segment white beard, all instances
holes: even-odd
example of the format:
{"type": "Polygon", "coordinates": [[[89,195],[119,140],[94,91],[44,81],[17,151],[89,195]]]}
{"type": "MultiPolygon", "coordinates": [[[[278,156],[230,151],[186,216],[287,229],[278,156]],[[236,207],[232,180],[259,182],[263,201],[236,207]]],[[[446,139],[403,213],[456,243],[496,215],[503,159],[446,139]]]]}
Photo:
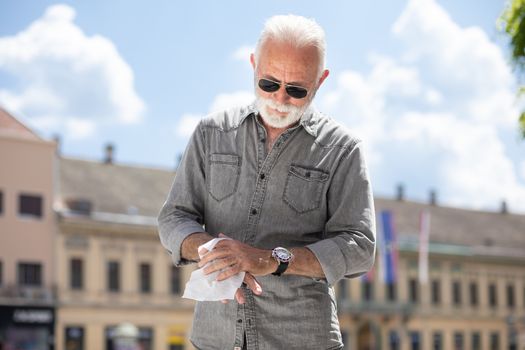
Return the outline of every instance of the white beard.
{"type": "Polygon", "coordinates": [[[281,104],[269,99],[258,96],[256,96],[256,106],[263,120],[267,124],[271,127],[280,129],[287,127],[296,123],[302,116],[309,105],[307,102],[303,107],[298,107],[288,104],[281,104]],[[269,108],[276,110],[283,113],[288,113],[284,116],[272,113],[269,108]]]}

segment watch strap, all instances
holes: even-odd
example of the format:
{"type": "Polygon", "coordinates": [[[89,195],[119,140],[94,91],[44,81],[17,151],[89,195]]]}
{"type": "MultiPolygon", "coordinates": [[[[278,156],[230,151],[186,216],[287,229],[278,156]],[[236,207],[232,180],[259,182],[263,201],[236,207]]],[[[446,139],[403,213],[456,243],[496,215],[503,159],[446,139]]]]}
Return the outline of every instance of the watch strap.
{"type": "Polygon", "coordinates": [[[272,275],[281,276],[286,270],[288,268],[289,262],[285,262],[279,261],[279,264],[275,272],[272,273],[272,275]]]}

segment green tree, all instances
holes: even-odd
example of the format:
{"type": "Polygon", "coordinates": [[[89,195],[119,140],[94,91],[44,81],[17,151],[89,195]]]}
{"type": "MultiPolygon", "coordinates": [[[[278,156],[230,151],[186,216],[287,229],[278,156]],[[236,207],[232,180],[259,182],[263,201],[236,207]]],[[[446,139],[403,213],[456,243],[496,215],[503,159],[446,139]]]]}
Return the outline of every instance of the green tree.
{"type": "MultiPolygon", "coordinates": [[[[518,75],[525,74],[525,0],[510,0],[507,6],[500,18],[503,30],[509,35],[512,52],[512,60],[518,73],[518,75]]],[[[519,120],[521,134],[524,139],[525,137],[525,111],[522,111],[519,120]]],[[[522,96],[525,94],[525,86],[521,86],[519,89],[518,94],[522,96]]]]}

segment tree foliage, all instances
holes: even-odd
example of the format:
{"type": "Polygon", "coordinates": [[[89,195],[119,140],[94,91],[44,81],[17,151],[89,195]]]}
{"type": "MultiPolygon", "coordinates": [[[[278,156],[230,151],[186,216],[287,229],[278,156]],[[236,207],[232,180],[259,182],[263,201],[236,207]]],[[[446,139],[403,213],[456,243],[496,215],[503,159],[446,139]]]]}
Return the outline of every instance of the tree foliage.
{"type": "MultiPolygon", "coordinates": [[[[510,0],[500,19],[503,25],[503,30],[509,35],[512,52],[512,59],[518,72],[525,74],[525,0],[510,0]]],[[[525,138],[525,111],[523,111],[520,116],[519,120],[522,137],[525,138]]],[[[525,94],[525,87],[522,86],[519,91],[520,96],[521,95],[525,94]]]]}

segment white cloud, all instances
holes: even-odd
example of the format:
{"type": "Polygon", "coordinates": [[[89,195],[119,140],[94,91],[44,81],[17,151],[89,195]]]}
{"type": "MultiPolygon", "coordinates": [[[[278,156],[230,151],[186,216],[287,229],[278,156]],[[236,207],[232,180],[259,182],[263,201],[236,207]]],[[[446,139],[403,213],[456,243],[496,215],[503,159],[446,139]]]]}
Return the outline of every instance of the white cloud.
{"type": "Polygon", "coordinates": [[[248,104],[252,102],[255,98],[253,93],[245,91],[239,91],[237,92],[221,94],[216,96],[209,110],[211,112],[222,110],[236,106],[248,104]]]}
{"type": "Polygon", "coordinates": [[[179,136],[186,138],[189,138],[192,134],[199,122],[202,118],[202,115],[192,114],[184,114],[180,119],[178,123],[175,128],[175,133],[179,136]]]}
{"type": "Polygon", "coordinates": [[[67,5],[55,5],[49,7],[43,16],[32,23],[29,27],[15,35],[0,38],[0,68],[17,78],[20,83],[20,89],[0,89],[0,102],[13,111],[24,114],[33,126],[49,125],[50,115],[56,120],[51,125],[57,125],[65,137],[87,137],[94,133],[98,125],[105,123],[116,123],[125,124],[136,123],[142,120],[145,107],[143,102],[134,90],[133,73],[110,40],[98,35],[88,36],[74,23],[75,10],[67,5]]]}
{"type": "MultiPolygon", "coordinates": [[[[246,91],[236,91],[238,92],[220,94],[216,96],[209,109],[209,113],[227,109],[237,105],[244,105],[248,104],[254,100],[254,94],[246,91]]],[[[184,114],[177,123],[174,128],[176,135],[187,138],[192,134],[195,128],[204,115],[200,114],[194,114],[190,113],[188,114],[184,114]]]]}
{"type": "Polygon", "coordinates": [[[73,139],[82,139],[87,137],[93,134],[95,130],[95,124],[93,121],[84,119],[76,118],[68,118],[66,121],[66,125],[67,135],[73,139]]]}
{"type": "Polygon", "coordinates": [[[238,48],[233,52],[232,57],[234,59],[238,61],[249,62],[251,52],[253,54],[255,50],[255,46],[246,45],[238,48]]]}
{"type": "MultiPolygon", "coordinates": [[[[369,56],[371,69],[368,75],[349,70],[338,75],[335,89],[318,94],[321,109],[336,117],[353,130],[368,143],[369,157],[376,189],[388,186],[401,180],[417,191],[425,191],[430,187],[437,187],[444,203],[481,208],[496,208],[502,199],[506,199],[511,209],[525,211],[525,161],[520,163],[511,157],[513,144],[507,140],[515,134],[518,111],[515,101],[516,82],[502,52],[479,27],[460,28],[434,0],[411,0],[392,28],[395,35],[406,47],[399,57],[387,57],[374,54],[369,56]]],[[[382,193],[390,190],[382,188],[382,193]]]]}

